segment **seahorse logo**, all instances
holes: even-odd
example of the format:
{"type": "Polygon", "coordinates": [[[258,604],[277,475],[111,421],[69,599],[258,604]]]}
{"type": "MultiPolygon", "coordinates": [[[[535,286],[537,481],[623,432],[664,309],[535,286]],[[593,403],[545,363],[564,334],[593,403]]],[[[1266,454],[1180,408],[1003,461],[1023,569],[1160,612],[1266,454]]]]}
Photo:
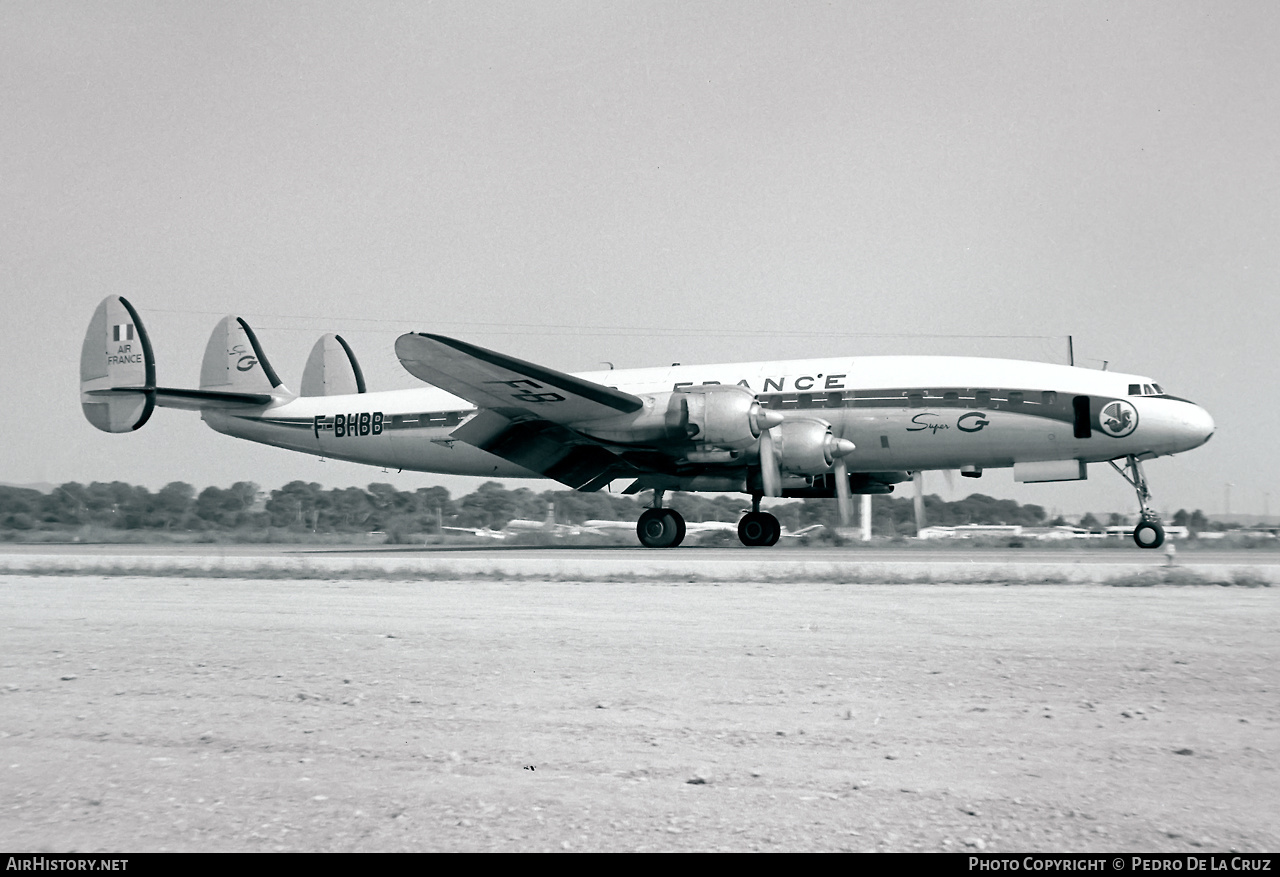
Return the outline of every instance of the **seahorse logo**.
{"type": "Polygon", "coordinates": [[[1099,415],[1099,424],[1102,431],[1108,435],[1118,438],[1128,436],[1136,429],[1138,422],[1138,415],[1135,407],[1129,402],[1122,400],[1116,400],[1103,407],[1099,415]]]}

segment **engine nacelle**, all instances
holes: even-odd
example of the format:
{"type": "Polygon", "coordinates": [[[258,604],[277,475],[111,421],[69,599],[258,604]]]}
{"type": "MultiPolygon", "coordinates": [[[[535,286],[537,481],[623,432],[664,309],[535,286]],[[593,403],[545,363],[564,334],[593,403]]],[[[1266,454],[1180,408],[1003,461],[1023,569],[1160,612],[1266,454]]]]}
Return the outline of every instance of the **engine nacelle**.
{"type": "Polygon", "coordinates": [[[713,385],[688,386],[672,393],[668,409],[669,424],[673,427],[673,432],[681,431],[687,439],[698,444],[717,448],[736,449],[750,447],[768,426],[782,421],[780,414],[762,409],[754,394],[746,388],[734,385],[713,385]]]}
{"type": "Polygon", "coordinates": [[[640,411],[616,418],[590,421],[574,426],[586,434],[603,440],[635,445],[645,444],[694,443],[701,453],[714,453],[715,449],[738,450],[750,448],[764,431],[783,422],[783,417],[779,412],[763,409],[752,392],[742,386],[713,384],[685,387],[668,393],[642,394],[643,407],[640,411]]]}
{"type": "Polygon", "coordinates": [[[771,431],[779,470],[784,473],[813,475],[830,471],[836,457],[848,452],[842,445],[843,441],[832,436],[830,423],[816,419],[788,419],[771,431]]]}

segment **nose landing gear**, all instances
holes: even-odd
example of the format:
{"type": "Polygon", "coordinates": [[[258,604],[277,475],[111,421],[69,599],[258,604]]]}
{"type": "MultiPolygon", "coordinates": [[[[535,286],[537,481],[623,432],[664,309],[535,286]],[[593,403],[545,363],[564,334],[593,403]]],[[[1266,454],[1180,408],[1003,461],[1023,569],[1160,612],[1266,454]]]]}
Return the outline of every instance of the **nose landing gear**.
{"type": "Polygon", "coordinates": [[[1129,455],[1123,468],[1113,460],[1107,462],[1135,489],[1140,505],[1140,521],[1133,531],[1133,538],[1138,547],[1145,549],[1159,548],[1165,540],[1165,534],[1158,515],[1150,506],[1151,497],[1141,465],[1137,457],[1133,455],[1129,455]]]}

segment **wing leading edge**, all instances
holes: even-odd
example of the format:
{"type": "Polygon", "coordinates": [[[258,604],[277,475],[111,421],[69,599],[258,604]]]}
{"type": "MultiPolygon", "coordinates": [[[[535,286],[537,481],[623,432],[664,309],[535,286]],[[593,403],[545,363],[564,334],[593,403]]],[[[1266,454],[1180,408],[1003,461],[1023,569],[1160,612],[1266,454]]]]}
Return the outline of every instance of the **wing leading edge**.
{"type": "Polygon", "coordinates": [[[644,407],[642,400],[630,394],[451,338],[423,333],[404,335],[397,339],[394,349],[404,368],[419,379],[474,403],[481,408],[519,410],[532,417],[564,425],[632,413],[644,407]]]}
{"type": "Polygon", "coordinates": [[[482,412],[453,432],[452,437],[584,492],[599,489],[615,477],[635,476],[640,470],[606,445],[576,431],[569,425],[638,412],[644,403],[636,396],[448,337],[424,334],[405,334],[396,340],[396,353],[405,369],[420,379],[477,405],[482,412]]]}

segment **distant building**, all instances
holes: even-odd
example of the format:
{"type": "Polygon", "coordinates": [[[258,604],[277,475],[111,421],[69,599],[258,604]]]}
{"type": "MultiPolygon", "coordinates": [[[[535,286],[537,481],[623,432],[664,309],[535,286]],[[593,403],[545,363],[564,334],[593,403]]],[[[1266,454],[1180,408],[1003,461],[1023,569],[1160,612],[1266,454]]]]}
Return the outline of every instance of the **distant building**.
{"type": "Polygon", "coordinates": [[[1025,528],[1019,525],[991,525],[970,524],[951,527],[939,526],[922,528],[916,536],[921,539],[946,539],[984,537],[1002,537],[1006,538],[1020,536],[1025,528]]]}
{"type": "MultiPolygon", "coordinates": [[[[1119,538],[1127,539],[1132,537],[1134,524],[1107,527],[1098,530],[1069,526],[1047,527],[1026,527],[1018,525],[988,525],[970,524],[950,527],[944,526],[925,527],[918,534],[919,539],[960,539],[980,537],[1034,539],[1042,541],[1076,540],[1119,538]]],[[[1166,538],[1171,540],[1188,538],[1189,532],[1187,527],[1165,525],[1166,538]]]]}

